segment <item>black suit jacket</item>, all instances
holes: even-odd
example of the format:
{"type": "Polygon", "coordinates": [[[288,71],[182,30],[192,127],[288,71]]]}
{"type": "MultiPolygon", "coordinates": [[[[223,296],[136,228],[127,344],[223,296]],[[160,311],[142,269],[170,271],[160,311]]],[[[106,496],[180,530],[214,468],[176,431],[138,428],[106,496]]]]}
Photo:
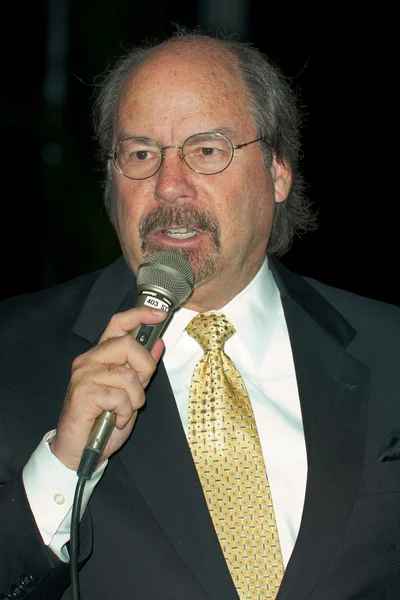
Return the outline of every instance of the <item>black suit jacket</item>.
{"type": "MultiPolygon", "coordinates": [[[[305,503],[299,534],[277,599],[281,600],[394,600],[400,598],[400,467],[399,455],[400,430],[400,309],[356,296],[292,274],[276,261],[269,261],[280,290],[292,346],[303,418],[308,461],[308,474],[305,503]]],[[[81,553],[84,564],[80,577],[82,600],[116,599],[147,600],[238,600],[216,537],[164,367],[161,363],[148,389],[146,406],[141,410],[131,438],[113,458],[92,497],[81,525],[81,553]]],[[[0,594],[8,592],[11,584],[18,584],[23,573],[32,575],[36,583],[25,590],[31,600],[69,598],[69,565],[62,565],[41,542],[21,483],[21,470],[45,432],[55,427],[68,383],[72,358],[95,345],[113,313],[135,305],[135,280],[121,258],[109,268],[36,295],[3,302],[0,335],[1,349],[0,430],[0,510],[2,530],[0,540],[0,594]]]]}

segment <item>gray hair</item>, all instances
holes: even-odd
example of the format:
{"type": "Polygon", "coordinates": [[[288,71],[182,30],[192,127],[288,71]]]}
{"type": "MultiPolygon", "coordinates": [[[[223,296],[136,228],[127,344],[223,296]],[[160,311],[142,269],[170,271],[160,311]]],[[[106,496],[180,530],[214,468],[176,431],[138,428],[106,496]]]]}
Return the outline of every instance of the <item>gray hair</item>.
{"type": "Polygon", "coordinates": [[[94,106],[94,126],[100,149],[100,155],[108,173],[105,184],[105,206],[112,220],[110,168],[110,154],[112,147],[114,117],[118,103],[120,91],[126,79],[130,75],[156,50],[175,42],[196,46],[210,41],[215,52],[215,43],[219,46],[221,52],[235,57],[239,72],[248,89],[251,101],[250,111],[258,130],[258,134],[263,140],[262,145],[266,166],[270,166],[273,156],[291,170],[293,180],[290,192],[286,200],[276,205],[273,225],[267,249],[268,254],[281,256],[290,249],[295,235],[299,235],[316,228],[316,216],[305,193],[304,179],[298,169],[301,148],[300,135],[302,119],[294,92],[277,66],[273,64],[265,55],[251,44],[238,41],[232,37],[219,34],[215,36],[180,29],[170,37],[160,43],[147,43],[141,47],[136,46],[120,57],[112,68],[96,81],[96,96],[94,106]]]}

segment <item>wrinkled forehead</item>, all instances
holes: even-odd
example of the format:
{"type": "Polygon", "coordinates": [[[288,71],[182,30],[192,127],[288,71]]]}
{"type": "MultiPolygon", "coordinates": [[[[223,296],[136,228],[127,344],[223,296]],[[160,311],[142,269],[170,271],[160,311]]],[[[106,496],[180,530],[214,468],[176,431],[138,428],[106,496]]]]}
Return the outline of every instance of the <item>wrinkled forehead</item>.
{"type": "Polygon", "coordinates": [[[216,41],[190,43],[171,42],[154,49],[126,79],[119,95],[118,112],[128,111],[132,116],[142,111],[153,102],[155,97],[159,98],[160,111],[163,107],[163,101],[173,106],[181,106],[189,111],[191,106],[196,114],[203,108],[209,113],[231,111],[236,114],[242,111],[249,115],[250,95],[243,79],[235,56],[216,41]]]}

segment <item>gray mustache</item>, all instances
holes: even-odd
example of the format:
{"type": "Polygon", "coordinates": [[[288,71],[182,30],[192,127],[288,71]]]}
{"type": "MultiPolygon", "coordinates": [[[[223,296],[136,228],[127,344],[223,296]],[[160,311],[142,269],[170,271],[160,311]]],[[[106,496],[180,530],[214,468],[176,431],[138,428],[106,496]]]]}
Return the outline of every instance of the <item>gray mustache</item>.
{"type": "Polygon", "coordinates": [[[157,229],[168,229],[171,225],[187,227],[197,228],[210,233],[217,248],[220,246],[220,227],[216,219],[192,206],[183,206],[161,206],[148,213],[142,220],[139,227],[139,233],[142,243],[148,235],[152,235],[157,229]]]}

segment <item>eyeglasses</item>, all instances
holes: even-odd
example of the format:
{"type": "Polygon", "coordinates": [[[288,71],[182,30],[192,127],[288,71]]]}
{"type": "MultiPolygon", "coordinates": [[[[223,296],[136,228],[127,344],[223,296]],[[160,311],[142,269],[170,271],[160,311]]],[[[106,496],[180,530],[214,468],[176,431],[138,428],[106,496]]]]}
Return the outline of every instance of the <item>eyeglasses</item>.
{"type": "Polygon", "coordinates": [[[183,145],[171,145],[161,148],[152,139],[141,137],[128,137],[118,142],[109,155],[119,173],[131,179],[140,180],[151,177],[160,169],[162,162],[165,158],[165,150],[171,148],[177,148],[180,160],[196,173],[207,175],[212,175],[222,172],[229,166],[233,159],[235,151],[256,142],[261,141],[261,137],[245,143],[234,145],[224,134],[207,132],[193,135],[186,140],[183,145]]]}

